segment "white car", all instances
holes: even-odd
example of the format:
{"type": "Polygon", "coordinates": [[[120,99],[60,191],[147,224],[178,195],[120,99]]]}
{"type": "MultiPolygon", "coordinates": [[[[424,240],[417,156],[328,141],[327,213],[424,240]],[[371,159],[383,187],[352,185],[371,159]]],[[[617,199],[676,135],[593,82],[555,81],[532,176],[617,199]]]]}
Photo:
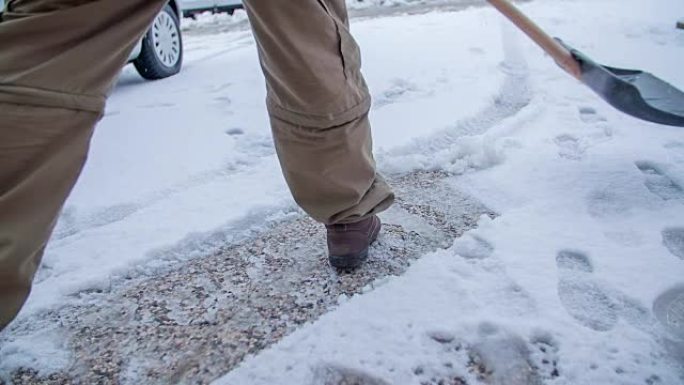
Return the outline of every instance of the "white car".
{"type": "Polygon", "coordinates": [[[197,13],[206,11],[219,12],[227,12],[232,14],[235,9],[242,7],[242,0],[182,0],[182,4],[181,7],[183,11],[183,15],[187,17],[197,13]]]}
{"type": "MultiPolygon", "coordinates": [[[[183,50],[180,21],[182,15],[189,16],[199,12],[209,11],[214,12],[231,12],[242,6],[241,0],[170,0],[154,20],[150,28],[133,50],[129,58],[129,62],[133,63],[140,75],[147,79],[159,79],[174,75],[181,70],[183,56],[183,50]]],[[[4,0],[0,0],[0,12],[4,7],[4,0]]]]}

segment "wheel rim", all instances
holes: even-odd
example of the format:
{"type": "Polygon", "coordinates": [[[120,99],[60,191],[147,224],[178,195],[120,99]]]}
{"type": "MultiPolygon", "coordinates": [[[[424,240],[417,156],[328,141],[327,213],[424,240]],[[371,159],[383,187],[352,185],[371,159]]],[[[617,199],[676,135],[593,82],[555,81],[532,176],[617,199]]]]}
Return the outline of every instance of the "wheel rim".
{"type": "Polygon", "coordinates": [[[180,34],[174,21],[170,15],[165,12],[161,12],[155,19],[152,28],[151,38],[155,54],[161,63],[167,67],[173,67],[177,64],[180,57],[180,34]]]}

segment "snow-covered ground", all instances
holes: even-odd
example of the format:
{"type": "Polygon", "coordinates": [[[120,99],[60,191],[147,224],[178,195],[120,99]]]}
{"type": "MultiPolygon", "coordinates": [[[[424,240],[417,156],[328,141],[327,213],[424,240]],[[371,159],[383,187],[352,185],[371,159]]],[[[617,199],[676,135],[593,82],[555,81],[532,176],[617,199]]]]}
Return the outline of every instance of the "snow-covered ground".
{"type": "MultiPolygon", "coordinates": [[[[635,120],[615,111],[563,72],[491,9],[473,9],[461,12],[365,19],[351,24],[364,53],[364,70],[374,97],[374,142],[381,171],[394,175],[419,170],[441,170],[452,173],[449,184],[472,195],[499,214],[497,218],[482,217],[478,225],[448,249],[424,256],[402,276],[391,278],[371,292],[350,299],[315,322],[305,326],[218,380],[217,384],[342,384],[454,384],[677,384],[684,383],[684,130],[635,120]]],[[[251,35],[247,30],[213,35],[187,36],[185,66],[180,75],[153,83],[142,81],[131,68],[125,70],[93,140],[89,162],[64,211],[48,249],[32,295],[19,322],[72,301],[74,292],[102,289],[136,269],[153,269],[166,263],[201,256],[231,240],[235,225],[256,212],[285,213],[295,207],[279,172],[270,137],[261,76],[251,35]]],[[[674,28],[684,11],[681,0],[544,0],[522,6],[540,24],[602,63],[648,70],[684,89],[684,31],[674,28]]],[[[31,361],[36,370],[66,362],[41,358],[44,340],[10,331],[0,336],[0,373],[31,361]]]]}
{"type": "MultiPolygon", "coordinates": [[[[450,128],[407,146],[429,143],[423,156],[402,159],[396,147],[383,154],[388,168],[427,167],[464,172],[451,182],[502,214],[495,221],[484,217],[478,227],[447,250],[424,257],[404,275],[368,294],[354,299],[248,361],[217,384],[292,384],[337,383],[339,378],[355,379],[364,384],[448,384],[477,383],[480,364],[495,372],[488,379],[497,384],[557,383],[562,384],[684,384],[684,134],[681,129],[639,122],[618,113],[558,70],[529,43],[513,33],[504,32],[504,45],[518,64],[502,63],[500,71],[526,71],[518,59],[526,59],[532,100],[521,112],[485,133],[440,144],[450,128]]],[[[684,34],[674,28],[676,17],[684,12],[684,3],[673,1],[544,1],[523,7],[546,27],[604,63],[649,70],[684,88],[684,34]]],[[[453,15],[426,15],[411,19],[408,48],[434,34],[429,27],[450,25],[451,37],[441,41],[447,53],[466,48],[468,53],[452,64],[461,69],[459,79],[472,76],[476,82],[462,93],[465,97],[489,85],[492,74],[483,66],[467,67],[497,48],[487,40],[498,28],[489,11],[482,10],[453,15]]],[[[403,134],[431,127],[433,111],[425,106],[450,100],[431,94],[417,110],[415,120],[397,119],[393,126],[403,134]]],[[[392,20],[366,22],[354,26],[363,44],[364,33],[392,20]]],[[[449,111],[458,121],[464,119],[460,100],[451,99],[449,111]]],[[[379,131],[385,126],[379,110],[379,131]]],[[[421,61],[433,59],[411,54],[421,61]]],[[[365,62],[372,69],[373,57],[365,62]]],[[[415,77],[403,78],[409,84],[415,77]]]]}

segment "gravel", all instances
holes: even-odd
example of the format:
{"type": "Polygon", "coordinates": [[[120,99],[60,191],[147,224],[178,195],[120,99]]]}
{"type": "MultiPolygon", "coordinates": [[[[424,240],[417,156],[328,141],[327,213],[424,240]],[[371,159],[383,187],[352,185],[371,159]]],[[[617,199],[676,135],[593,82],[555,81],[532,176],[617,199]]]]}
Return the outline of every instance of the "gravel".
{"type": "Polygon", "coordinates": [[[450,246],[456,238],[474,227],[481,215],[496,215],[474,199],[448,186],[444,181],[449,175],[439,172],[420,172],[390,179],[398,195],[398,203],[382,215],[385,224],[378,242],[372,247],[370,260],[360,269],[352,272],[336,271],[327,264],[324,228],[301,213],[285,216],[259,232],[202,256],[180,261],[158,273],[132,272],[103,292],[82,292],[70,305],[12,325],[12,334],[29,335],[51,329],[64,340],[64,345],[71,353],[71,366],[50,374],[38,373],[36,368],[25,367],[10,374],[13,384],[206,384],[237,366],[247,355],[254,354],[273,344],[303,325],[334,309],[338,303],[349,297],[373,290],[390,276],[402,274],[414,260],[429,252],[450,246]]]}

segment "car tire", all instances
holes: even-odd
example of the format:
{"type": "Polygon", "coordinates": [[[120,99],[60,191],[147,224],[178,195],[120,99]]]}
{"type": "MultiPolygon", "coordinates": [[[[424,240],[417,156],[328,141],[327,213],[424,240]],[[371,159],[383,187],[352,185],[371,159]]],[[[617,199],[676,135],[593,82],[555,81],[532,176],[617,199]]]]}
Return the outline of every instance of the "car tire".
{"type": "Polygon", "coordinates": [[[133,62],[135,67],[141,76],[146,79],[153,80],[165,78],[178,73],[181,69],[183,57],[183,50],[182,39],[179,19],[171,7],[167,4],[155,18],[152,25],[143,38],[141,51],[138,57],[133,62]]]}

